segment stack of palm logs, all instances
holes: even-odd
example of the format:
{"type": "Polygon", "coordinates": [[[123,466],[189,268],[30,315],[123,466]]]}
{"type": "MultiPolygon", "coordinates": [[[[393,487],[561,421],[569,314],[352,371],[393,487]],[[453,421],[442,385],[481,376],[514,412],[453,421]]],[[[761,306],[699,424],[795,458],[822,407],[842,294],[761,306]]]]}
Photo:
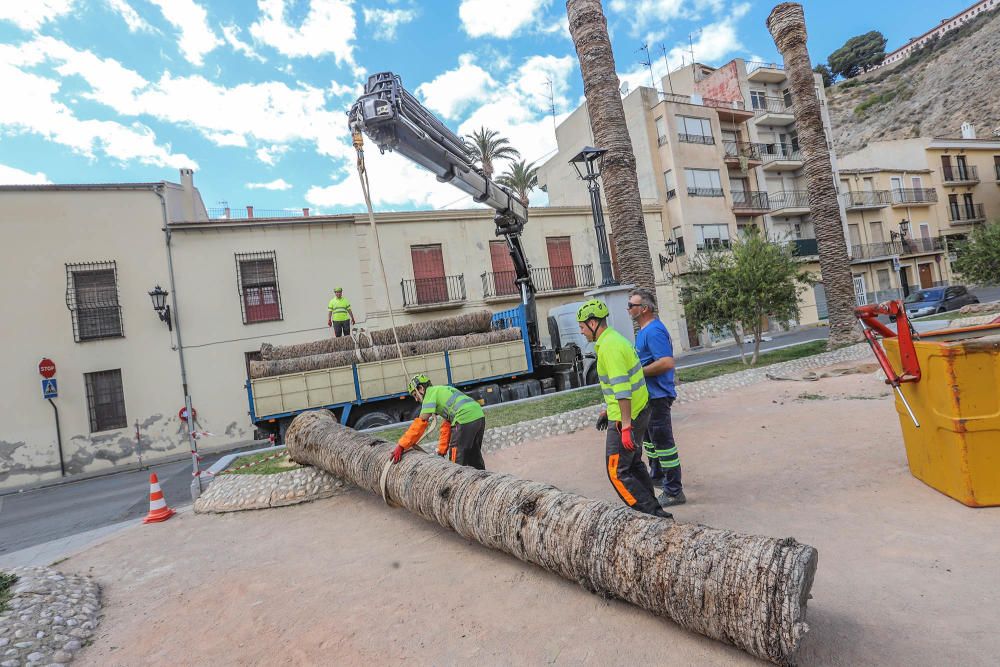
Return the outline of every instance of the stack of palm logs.
{"type": "MultiPolygon", "coordinates": [[[[369,362],[396,359],[399,355],[392,329],[388,329],[279,347],[265,342],[260,349],[261,360],[250,361],[250,375],[254,379],[369,362]]],[[[492,313],[484,310],[451,317],[407,324],[395,328],[403,357],[474,347],[521,339],[521,330],[517,327],[491,331],[492,313]]]]}

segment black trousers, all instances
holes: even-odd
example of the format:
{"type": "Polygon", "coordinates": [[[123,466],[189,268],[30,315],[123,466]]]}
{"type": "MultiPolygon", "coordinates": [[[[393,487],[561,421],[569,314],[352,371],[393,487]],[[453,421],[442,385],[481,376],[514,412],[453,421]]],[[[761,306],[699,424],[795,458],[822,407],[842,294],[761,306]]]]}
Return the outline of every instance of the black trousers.
{"type": "Polygon", "coordinates": [[[623,446],[619,429],[620,423],[610,423],[606,437],[606,468],[609,479],[618,494],[626,504],[638,511],[661,517],[667,516],[656,499],[654,486],[646,467],[642,460],[642,445],[649,422],[651,412],[647,407],[632,419],[632,436],[635,447],[631,452],[623,446]]]}
{"type": "Polygon", "coordinates": [[[644,446],[649,462],[650,473],[654,481],[661,480],[664,492],[670,496],[675,496],[682,492],[681,469],[677,448],[672,430],[671,407],[675,399],[671,397],[650,399],[648,410],[652,412],[644,446]]]}
{"type": "Polygon", "coordinates": [[[485,429],[485,417],[466,424],[452,424],[448,455],[450,460],[460,465],[466,465],[481,470],[485,470],[485,465],[481,451],[485,429]]]}
{"type": "Polygon", "coordinates": [[[335,337],[350,335],[351,328],[351,324],[350,320],[344,320],[338,321],[334,320],[332,325],[335,337]]]}

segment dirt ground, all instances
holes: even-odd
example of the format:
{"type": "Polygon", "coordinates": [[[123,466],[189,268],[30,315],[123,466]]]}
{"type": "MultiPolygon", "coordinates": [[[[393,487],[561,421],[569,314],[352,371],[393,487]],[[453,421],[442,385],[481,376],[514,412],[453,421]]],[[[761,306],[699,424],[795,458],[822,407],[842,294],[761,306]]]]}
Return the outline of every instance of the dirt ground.
{"type": "MultiPolygon", "coordinates": [[[[736,665],[761,663],[738,650],[691,633],[627,604],[602,600],[544,570],[474,544],[360,491],[297,507],[205,517],[186,512],[165,523],[128,529],[60,565],[63,570],[93,574],[104,586],[105,614],[95,642],[77,658],[84,665],[194,664],[291,665],[334,664],[591,664],[736,665]]],[[[1000,509],[968,509],[909,476],[893,401],[877,375],[855,375],[810,382],[768,382],[674,410],[688,504],[673,510],[679,520],[799,540],[819,548],[820,560],[808,614],[811,629],[799,657],[803,665],[996,665],[1000,645],[1000,509]]],[[[554,484],[565,490],[618,501],[604,473],[602,435],[590,430],[521,445],[486,457],[487,467],[554,484]]]]}

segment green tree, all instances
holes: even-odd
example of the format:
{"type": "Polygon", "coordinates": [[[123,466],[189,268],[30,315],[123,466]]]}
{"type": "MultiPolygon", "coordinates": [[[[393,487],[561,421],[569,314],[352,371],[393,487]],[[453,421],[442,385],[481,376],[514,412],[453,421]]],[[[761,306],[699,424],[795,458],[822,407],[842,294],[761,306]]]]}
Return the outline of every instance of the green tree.
{"type": "Polygon", "coordinates": [[[955,270],[962,275],[963,280],[974,283],[983,284],[995,284],[1000,282],[1000,221],[993,222],[973,229],[967,240],[959,242],[956,247],[957,259],[955,263],[955,270]]]}
{"type": "Polygon", "coordinates": [[[867,71],[882,63],[885,57],[886,38],[880,31],[871,31],[870,32],[850,38],[844,45],[829,55],[828,60],[829,67],[833,75],[850,78],[867,71]]]}
{"type": "Polygon", "coordinates": [[[529,195],[538,185],[538,169],[534,162],[526,164],[525,159],[511,163],[506,172],[497,178],[497,182],[513,191],[524,206],[529,206],[529,195]]]}
{"type": "Polygon", "coordinates": [[[834,75],[829,66],[823,62],[814,67],[813,71],[816,73],[821,74],[824,88],[829,88],[834,82],[834,75]]]}
{"type": "Polygon", "coordinates": [[[465,136],[466,146],[474,161],[479,164],[485,176],[491,179],[494,172],[494,161],[503,159],[512,160],[520,157],[519,151],[510,145],[509,139],[500,135],[497,131],[483,127],[465,136]]]}
{"type": "Polygon", "coordinates": [[[695,255],[691,264],[691,273],[682,277],[681,295],[687,316],[695,325],[730,331],[734,337],[743,362],[747,363],[743,345],[744,336],[751,335],[753,348],[749,365],[757,363],[765,318],[786,322],[796,319],[799,314],[798,296],[815,279],[801,269],[790,244],[771,242],[753,229],[733,240],[730,252],[717,250],[695,255]]]}

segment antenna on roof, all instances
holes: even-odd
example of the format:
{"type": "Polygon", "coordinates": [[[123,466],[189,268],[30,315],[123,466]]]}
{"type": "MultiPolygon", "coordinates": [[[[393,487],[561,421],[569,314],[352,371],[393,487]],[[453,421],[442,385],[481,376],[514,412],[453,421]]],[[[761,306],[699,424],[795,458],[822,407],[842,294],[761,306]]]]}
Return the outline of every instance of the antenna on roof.
{"type": "Polygon", "coordinates": [[[671,94],[675,93],[672,86],[672,80],[670,74],[670,68],[667,56],[667,51],[664,45],[661,42],[660,47],[661,53],[662,53],[666,68],[666,74],[671,94]]]}
{"type": "Polygon", "coordinates": [[[700,27],[699,29],[688,35],[689,41],[689,48],[691,59],[692,65],[696,62],[694,53],[693,44],[693,37],[702,35],[702,30],[700,27]]]}
{"type": "Polygon", "coordinates": [[[548,87],[548,97],[550,104],[550,112],[552,117],[554,130],[557,129],[556,118],[556,110],[554,100],[554,92],[553,83],[551,78],[546,78],[546,82],[548,87]]]}
{"type": "Polygon", "coordinates": [[[640,63],[644,64],[648,69],[651,80],[651,84],[654,89],[657,88],[653,74],[649,51],[647,44],[643,43],[641,47],[637,50],[645,53],[645,59],[640,59],[640,63]]]}

